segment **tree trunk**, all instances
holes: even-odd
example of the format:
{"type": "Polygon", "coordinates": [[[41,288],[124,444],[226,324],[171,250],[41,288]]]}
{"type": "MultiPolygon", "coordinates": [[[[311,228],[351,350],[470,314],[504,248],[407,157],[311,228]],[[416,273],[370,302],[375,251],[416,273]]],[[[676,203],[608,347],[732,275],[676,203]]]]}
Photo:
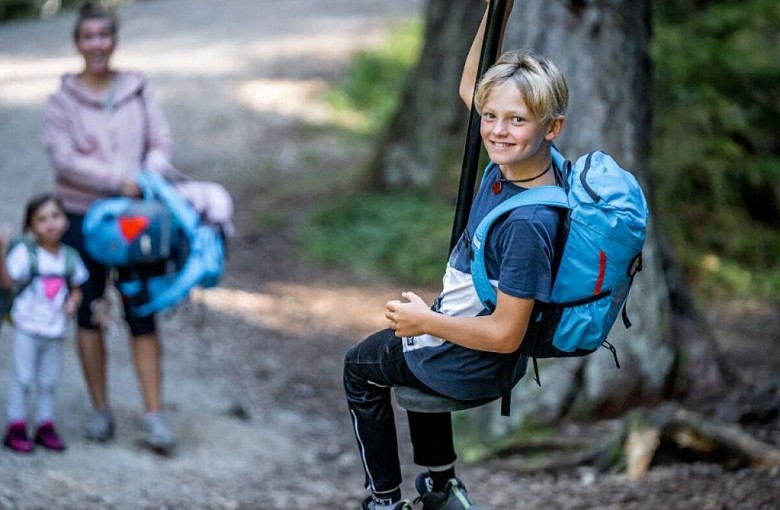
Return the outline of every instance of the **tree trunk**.
{"type": "MultiPolygon", "coordinates": [[[[542,388],[538,388],[531,377],[527,377],[514,389],[511,419],[502,419],[494,406],[467,413],[458,423],[483,439],[504,435],[527,423],[551,422],[568,415],[586,417],[619,415],[632,406],[657,403],[669,395],[674,387],[699,395],[719,389],[721,380],[710,337],[706,335],[666,251],[662,253],[655,225],[651,223],[644,251],[644,270],[637,276],[628,300],[628,313],[634,326],[626,331],[619,319],[609,338],[616,347],[621,369],[617,369],[612,355],[605,348],[586,358],[545,360],[539,363],[542,388]]],[[[649,170],[651,84],[649,51],[650,31],[650,0],[555,1],[517,0],[505,34],[504,48],[527,48],[549,57],[561,68],[570,89],[570,105],[565,132],[556,145],[571,159],[597,148],[609,153],[639,178],[652,204],[652,185],[649,170]]],[[[484,8],[484,2],[430,0],[427,13],[428,30],[423,55],[409,82],[401,106],[375,159],[375,182],[385,188],[438,185],[442,176],[455,183],[466,129],[466,111],[457,101],[457,87],[468,43],[484,8]]]]}
{"type": "Polygon", "coordinates": [[[426,36],[419,61],[410,74],[399,104],[399,108],[382,136],[369,169],[370,184],[374,189],[393,190],[416,188],[433,189],[453,195],[457,187],[457,178],[453,179],[460,168],[468,114],[458,96],[458,87],[463,64],[471,42],[470,34],[475,33],[484,9],[484,3],[472,0],[429,0],[426,12],[426,36]]]}

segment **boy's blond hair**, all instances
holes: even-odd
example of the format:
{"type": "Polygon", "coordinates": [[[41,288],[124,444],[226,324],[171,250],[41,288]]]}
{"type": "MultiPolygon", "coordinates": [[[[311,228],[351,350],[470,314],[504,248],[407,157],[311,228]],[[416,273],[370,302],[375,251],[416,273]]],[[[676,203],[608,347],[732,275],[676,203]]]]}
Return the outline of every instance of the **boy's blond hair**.
{"type": "Polygon", "coordinates": [[[484,75],[477,88],[474,99],[476,109],[478,113],[482,114],[482,109],[493,88],[510,80],[515,83],[523,97],[525,104],[536,121],[545,124],[565,115],[568,105],[568,88],[562,75],[556,66],[550,61],[545,58],[529,52],[510,51],[503,54],[489,70],[484,75]]]}

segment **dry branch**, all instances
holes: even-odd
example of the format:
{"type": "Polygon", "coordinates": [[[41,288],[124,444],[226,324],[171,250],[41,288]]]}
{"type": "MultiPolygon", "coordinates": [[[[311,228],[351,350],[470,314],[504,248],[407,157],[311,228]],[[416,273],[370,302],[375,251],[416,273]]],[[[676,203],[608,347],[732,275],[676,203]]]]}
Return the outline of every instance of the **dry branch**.
{"type": "Polygon", "coordinates": [[[578,439],[563,438],[541,441],[524,441],[501,450],[497,455],[503,457],[512,456],[511,468],[518,473],[551,472],[570,470],[585,465],[590,465],[602,470],[614,467],[624,460],[627,475],[632,478],[640,478],[648,472],[660,448],[671,445],[682,451],[692,451],[705,458],[710,457],[713,462],[724,462],[724,453],[727,462],[736,461],[756,467],[766,468],[780,466],[780,449],[770,444],[757,440],[738,425],[724,422],[708,416],[685,409],[674,403],[667,403],[655,409],[635,412],[625,418],[622,427],[594,444],[578,439]]]}
{"type": "Polygon", "coordinates": [[[689,448],[698,449],[696,442],[701,441],[705,444],[710,441],[742,457],[755,467],[771,467],[780,466],[780,449],[770,444],[757,440],[737,425],[726,423],[682,408],[673,404],[668,404],[659,408],[657,414],[665,417],[666,422],[663,430],[676,438],[679,445],[689,448]]]}

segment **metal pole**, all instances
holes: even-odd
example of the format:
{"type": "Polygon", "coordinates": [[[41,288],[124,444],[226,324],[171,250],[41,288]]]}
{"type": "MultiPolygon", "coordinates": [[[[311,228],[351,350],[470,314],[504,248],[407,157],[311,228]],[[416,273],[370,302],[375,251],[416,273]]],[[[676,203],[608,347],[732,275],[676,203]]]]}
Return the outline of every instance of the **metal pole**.
{"type": "MultiPolygon", "coordinates": [[[[472,103],[469,120],[455,213],[450,245],[450,251],[454,247],[466,227],[473,200],[477,170],[481,147],[481,141],[479,131],[481,121],[472,103]]],[[[506,9],[506,0],[490,0],[487,20],[478,70],[476,85],[487,70],[495,61],[498,55],[501,32],[506,9]]]]}

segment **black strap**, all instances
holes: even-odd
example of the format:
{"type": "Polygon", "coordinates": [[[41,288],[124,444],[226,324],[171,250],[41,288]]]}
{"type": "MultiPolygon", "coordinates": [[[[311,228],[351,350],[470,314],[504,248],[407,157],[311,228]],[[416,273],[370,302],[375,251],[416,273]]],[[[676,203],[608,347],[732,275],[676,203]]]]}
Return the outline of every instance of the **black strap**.
{"type": "MultiPolygon", "coordinates": [[[[513,387],[513,376],[515,368],[521,356],[519,349],[513,353],[505,356],[501,369],[501,416],[510,416],[511,408],[511,395],[513,387]]],[[[532,358],[537,372],[536,379],[538,383],[538,371],[536,368],[536,359],[532,358]]]]}
{"type": "Polygon", "coordinates": [[[613,355],[614,360],[617,368],[619,369],[620,367],[617,355],[616,348],[611,343],[606,340],[604,340],[602,344],[602,346],[610,351],[613,355]]]}
{"type": "Polygon", "coordinates": [[[634,258],[629,265],[628,271],[628,275],[630,278],[622,311],[622,319],[626,329],[630,328],[632,324],[628,317],[627,308],[627,301],[628,293],[632,286],[635,275],[643,269],[643,262],[641,250],[634,258]]]}
{"type": "MultiPolygon", "coordinates": [[[[501,416],[510,416],[511,408],[511,396],[513,387],[512,382],[512,373],[517,360],[516,355],[510,355],[504,362],[502,369],[502,383],[501,406],[501,416]],[[515,362],[511,362],[513,358],[515,362]]],[[[541,386],[537,358],[531,358],[534,370],[534,380],[540,388],[541,386]]],[[[612,346],[613,353],[617,362],[616,354],[612,346]]]]}
{"type": "Polygon", "coordinates": [[[508,355],[503,362],[501,372],[501,416],[510,416],[511,404],[512,380],[512,372],[513,368],[511,362],[515,355],[508,355]]]}
{"type": "Polygon", "coordinates": [[[626,329],[630,328],[632,325],[631,321],[629,319],[627,312],[627,302],[625,302],[623,307],[622,310],[622,318],[624,325],[626,329]]]}
{"type": "Polygon", "coordinates": [[[538,366],[537,358],[532,358],[533,365],[534,369],[534,379],[538,386],[541,387],[541,385],[538,366]]]}

